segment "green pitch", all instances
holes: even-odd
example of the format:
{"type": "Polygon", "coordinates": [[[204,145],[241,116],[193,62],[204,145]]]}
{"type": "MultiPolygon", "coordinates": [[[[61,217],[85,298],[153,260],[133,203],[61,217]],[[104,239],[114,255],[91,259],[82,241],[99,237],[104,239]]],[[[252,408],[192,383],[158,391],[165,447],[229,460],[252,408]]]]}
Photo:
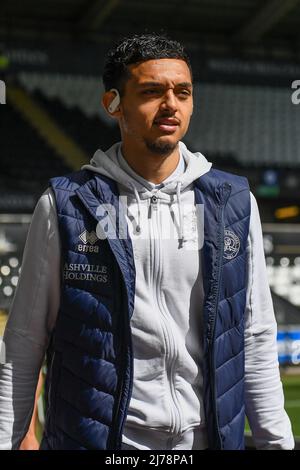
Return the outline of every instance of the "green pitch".
{"type": "Polygon", "coordinates": [[[294,435],[300,437],[300,375],[282,375],[282,380],[284,389],[285,401],[285,408],[290,418],[292,424],[293,430],[294,435]]]}

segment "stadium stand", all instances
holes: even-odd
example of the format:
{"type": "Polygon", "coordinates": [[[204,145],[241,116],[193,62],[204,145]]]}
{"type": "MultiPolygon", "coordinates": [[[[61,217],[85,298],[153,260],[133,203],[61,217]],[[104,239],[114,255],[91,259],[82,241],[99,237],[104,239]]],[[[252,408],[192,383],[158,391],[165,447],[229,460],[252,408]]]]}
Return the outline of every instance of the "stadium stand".
{"type": "Polygon", "coordinates": [[[90,158],[98,148],[105,150],[109,148],[116,141],[120,140],[120,136],[118,127],[109,125],[100,116],[95,115],[88,117],[84,114],[83,110],[78,107],[70,108],[66,107],[60,99],[56,98],[48,98],[37,90],[34,94],[35,100],[40,103],[55,120],[80,146],[90,158]]]}
{"type": "Polygon", "coordinates": [[[46,189],[49,177],[62,173],[70,172],[70,168],[66,166],[56,153],[37,132],[12,105],[8,102],[5,109],[5,115],[2,116],[1,127],[1,142],[6,151],[1,153],[0,166],[0,211],[11,212],[28,212],[32,211],[37,197],[46,189]],[[14,128],[14,132],[10,131],[14,128]]]}
{"type": "Polygon", "coordinates": [[[252,165],[257,167],[267,165],[278,167],[282,166],[298,168],[300,164],[300,154],[298,150],[300,146],[300,135],[298,131],[300,127],[300,114],[298,109],[291,101],[291,92],[289,88],[261,86],[197,83],[195,87],[195,107],[193,119],[186,140],[193,143],[193,147],[201,148],[204,153],[209,152],[228,153],[234,155],[237,161],[242,164],[252,165]]]}
{"type": "Polygon", "coordinates": [[[2,313],[8,313],[18,281],[20,271],[22,262],[22,256],[28,229],[31,218],[31,214],[0,214],[0,310],[2,313]]]}
{"type": "Polygon", "coordinates": [[[71,75],[53,74],[41,74],[35,73],[23,72],[18,75],[18,79],[21,86],[36,99],[75,140],[87,151],[90,156],[99,148],[106,149],[114,142],[120,139],[119,131],[115,121],[108,117],[101,104],[101,96],[103,92],[103,87],[101,77],[88,77],[71,75]]]}
{"type": "Polygon", "coordinates": [[[18,254],[14,253],[14,256],[9,255],[1,256],[0,263],[0,307],[5,310],[8,309],[12,299],[18,282],[20,270],[21,258],[22,253],[18,252],[18,254]]]}
{"type": "Polygon", "coordinates": [[[290,259],[286,257],[282,257],[278,265],[275,265],[273,257],[267,257],[266,261],[269,279],[269,283],[274,292],[279,295],[290,301],[292,304],[300,307],[300,259],[298,256],[294,259],[292,265],[290,259]]]}
{"type": "Polygon", "coordinates": [[[100,104],[101,96],[104,90],[101,77],[73,75],[69,74],[57,74],[21,72],[18,76],[18,79],[23,88],[30,92],[40,91],[46,98],[57,98],[64,104],[67,109],[80,108],[87,118],[99,116],[108,125],[113,125],[113,122],[106,113],[100,104]]]}

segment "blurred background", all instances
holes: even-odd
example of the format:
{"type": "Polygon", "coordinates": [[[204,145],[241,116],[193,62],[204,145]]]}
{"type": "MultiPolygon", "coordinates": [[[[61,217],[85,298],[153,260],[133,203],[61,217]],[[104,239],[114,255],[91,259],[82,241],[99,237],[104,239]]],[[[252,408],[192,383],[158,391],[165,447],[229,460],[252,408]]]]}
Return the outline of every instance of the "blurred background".
{"type": "MultiPolygon", "coordinates": [[[[3,331],[22,265],[22,254],[32,213],[38,198],[47,187],[49,178],[79,169],[98,148],[106,149],[120,138],[117,127],[101,108],[100,100],[103,89],[101,78],[105,54],[115,41],[128,34],[147,32],[165,33],[184,43],[190,55],[194,72],[195,92],[195,108],[190,129],[184,140],[191,150],[200,151],[218,168],[248,177],[252,191],[258,200],[263,225],[265,256],[278,326],[278,353],[286,399],[286,409],[291,418],[295,435],[300,435],[300,149],[300,0],[150,0],[23,0],[1,0],[0,7],[0,290],[0,335],[3,331]]],[[[43,423],[43,409],[40,405],[39,416],[43,423]]]]}

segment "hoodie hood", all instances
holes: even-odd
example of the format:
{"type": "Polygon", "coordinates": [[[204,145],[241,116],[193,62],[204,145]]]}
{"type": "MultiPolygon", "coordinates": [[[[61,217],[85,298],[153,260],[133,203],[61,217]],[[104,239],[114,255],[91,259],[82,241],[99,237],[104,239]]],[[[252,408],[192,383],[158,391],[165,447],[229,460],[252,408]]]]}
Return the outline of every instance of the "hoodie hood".
{"type": "Polygon", "coordinates": [[[165,180],[159,184],[155,184],[146,180],[135,172],[128,164],[122,155],[121,148],[121,141],[111,147],[105,152],[99,149],[95,153],[90,161],[90,164],[84,165],[81,169],[87,169],[111,178],[120,185],[123,193],[130,197],[135,198],[138,205],[138,219],[136,228],[137,232],[141,232],[140,215],[140,210],[141,200],[150,199],[155,195],[157,199],[169,202],[173,200],[175,193],[177,198],[180,223],[180,238],[184,240],[183,225],[183,217],[181,203],[181,193],[185,191],[195,180],[210,170],[212,163],[208,161],[200,152],[194,153],[190,152],[183,142],[179,142],[180,158],[179,164],[173,173],[165,180]]]}
{"type": "Polygon", "coordinates": [[[159,189],[160,192],[167,194],[176,194],[178,185],[179,183],[181,192],[195,180],[205,173],[209,171],[212,165],[200,152],[193,153],[189,151],[183,142],[179,142],[179,150],[185,164],[185,171],[178,176],[172,177],[172,175],[159,185],[150,182],[135,173],[125,161],[126,169],[124,169],[124,160],[121,153],[121,141],[111,147],[105,152],[99,149],[95,153],[90,161],[90,164],[85,165],[81,168],[94,171],[110,178],[114,180],[125,188],[127,188],[129,192],[133,192],[133,184],[140,195],[142,199],[153,196],[153,189],[159,189]],[[123,169],[120,165],[120,157],[122,158],[123,164],[123,169]]]}

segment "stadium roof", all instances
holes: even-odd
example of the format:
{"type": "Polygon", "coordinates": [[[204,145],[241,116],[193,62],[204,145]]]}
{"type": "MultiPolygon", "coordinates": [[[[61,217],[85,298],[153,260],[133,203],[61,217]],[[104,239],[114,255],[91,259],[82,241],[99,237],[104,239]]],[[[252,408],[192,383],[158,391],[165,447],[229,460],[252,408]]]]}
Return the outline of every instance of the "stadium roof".
{"type": "Polygon", "coordinates": [[[300,41],[299,31],[300,17],[300,0],[294,0],[213,0],[64,0],[25,0],[21,2],[17,0],[2,0],[0,6],[0,36],[5,37],[34,36],[45,37],[66,36],[70,38],[77,38],[99,40],[105,36],[111,38],[125,35],[133,32],[137,33],[147,31],[165,32],[179,39],[192,42],[201,42],[206,48],[217,48],[228,47],[242,49],[260,47],[281,50],[283,55],[292,51],[299,57],[300,41]]]}

